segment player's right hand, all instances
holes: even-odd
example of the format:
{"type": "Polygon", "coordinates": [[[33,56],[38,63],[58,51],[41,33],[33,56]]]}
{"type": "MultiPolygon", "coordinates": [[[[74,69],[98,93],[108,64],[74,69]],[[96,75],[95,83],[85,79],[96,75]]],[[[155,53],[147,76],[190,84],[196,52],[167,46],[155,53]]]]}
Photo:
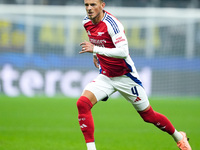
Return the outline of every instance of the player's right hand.
{"type": "Polygon", "coordinates": [[[82,53],[87,53],[85,52],[92,53],[93,53],[94,45],[92,43],[85,41],[83,42],[79,45],[83,48],[82,49],[79,53],[81,54],[82,53]]]}

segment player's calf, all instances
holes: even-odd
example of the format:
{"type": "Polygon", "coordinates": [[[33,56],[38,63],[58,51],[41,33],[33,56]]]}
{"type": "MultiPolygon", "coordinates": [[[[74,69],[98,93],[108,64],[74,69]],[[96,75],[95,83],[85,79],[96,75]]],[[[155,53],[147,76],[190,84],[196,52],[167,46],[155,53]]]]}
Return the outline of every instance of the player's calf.
{"type": "Polygon", "coordinates": [[[81,130],[84,136],[86,143],[90,142],[94,142],[94,124],[92,115],[91,110],[91,109],[93,106],[89,99],[87,97],[83,96],[82,96],[78,99],[77,103],[78,113],[78,118],[81,130]]]}
{"type": "Polygon", "coordinates": [[[145,122],[149,123],[153,123],[155,126],[164,131],[170,134],[171,136],[174,133],[175,129],[173,125],[171,123],[167,118],[167,117],[159,113],[154,111],[151,106],[148,110],[140,112],[138,112],[145,122]]]}

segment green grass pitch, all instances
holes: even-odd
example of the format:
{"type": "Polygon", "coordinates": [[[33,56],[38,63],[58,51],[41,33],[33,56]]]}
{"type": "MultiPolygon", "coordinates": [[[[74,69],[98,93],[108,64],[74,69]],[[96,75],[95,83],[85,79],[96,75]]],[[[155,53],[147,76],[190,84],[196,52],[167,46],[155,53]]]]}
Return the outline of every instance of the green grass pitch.
{"type": "MultiPolygon", "coordinates": [[[[86,150],[86,147],[83,136],[79,128],[77,116],[76,99],[66,98],[41,98],[43,97],[28,98],[24,97],[12,98],[1,96],[0,99],[0,150],[86,150]]],[[[131,104],[122,98],[110,99],[106,102],[100,102],[92,108],[95,125],[95,137],[96,145],[98,150],[177,150],[176,144],[168,134],[161,131],[152,125],[143,122],[131,104]]],[[[190,139],[190,143],[193,149],[196,150],[200,149],[200,98],[163,98],[153,97],[149,99],[152,107],[157,111],[166,115],[178,130],[186,131],[190,139]]]]}

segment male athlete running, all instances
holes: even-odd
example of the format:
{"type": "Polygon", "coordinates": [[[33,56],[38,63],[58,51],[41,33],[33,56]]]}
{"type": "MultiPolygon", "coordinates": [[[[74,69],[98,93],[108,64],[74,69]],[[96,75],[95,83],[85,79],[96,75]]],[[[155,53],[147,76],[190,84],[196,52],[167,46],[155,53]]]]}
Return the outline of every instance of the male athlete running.
{"type": "Polygon", "coordinates": [[[115,17],[108,12],[104,10],[105,4],[104,0],[84,0],[87,16],[84,18],[83,23],[85,29],[89,37],[90,42],[85,41],[80,44],[82,48],[81,53],[93,53],[93,58],[95,66],[99,68],[100,74],[90,83],[86,86],[82,94],[77,102],[78,114],[78,118],[81,130],[84,136],[87,146],[87,150],[96,150],[95,142],[94,137],[94,124],[91,109],[97,102],[108,99],[110,95],[117,91],[128,101],[131,102],[134,107],[143,119],[146,122],[154,124],[155,126],[171,135],[181,150],[192,150],[187,140],[186,134],[183,132],[178,132],[174,127],[170,121],[163,115],[153,110],[150,104],[137,72],[133,62],[129,54],[128,43],[125,34],[123,26],[115,17]]]}

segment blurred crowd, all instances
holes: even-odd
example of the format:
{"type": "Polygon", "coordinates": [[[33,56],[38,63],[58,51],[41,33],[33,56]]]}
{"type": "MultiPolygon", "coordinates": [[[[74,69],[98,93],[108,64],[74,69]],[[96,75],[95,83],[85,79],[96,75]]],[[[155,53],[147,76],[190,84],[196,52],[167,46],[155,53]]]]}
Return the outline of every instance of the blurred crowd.
{"type": "MultiPolygon", "coordinates": [[[[185,8],[200,8],[200,4],[199,0],[131,0],[133,1],[127,0],[105,0],[105,1],[109,6],[113,6],[136,7],[168,7],[185,8]]],[[[82,1],[78,0],[38,0],[0,0],[0,4],[25,4],[44,5],[81,5],[83,4],[83,0],[82,1]]]]}

